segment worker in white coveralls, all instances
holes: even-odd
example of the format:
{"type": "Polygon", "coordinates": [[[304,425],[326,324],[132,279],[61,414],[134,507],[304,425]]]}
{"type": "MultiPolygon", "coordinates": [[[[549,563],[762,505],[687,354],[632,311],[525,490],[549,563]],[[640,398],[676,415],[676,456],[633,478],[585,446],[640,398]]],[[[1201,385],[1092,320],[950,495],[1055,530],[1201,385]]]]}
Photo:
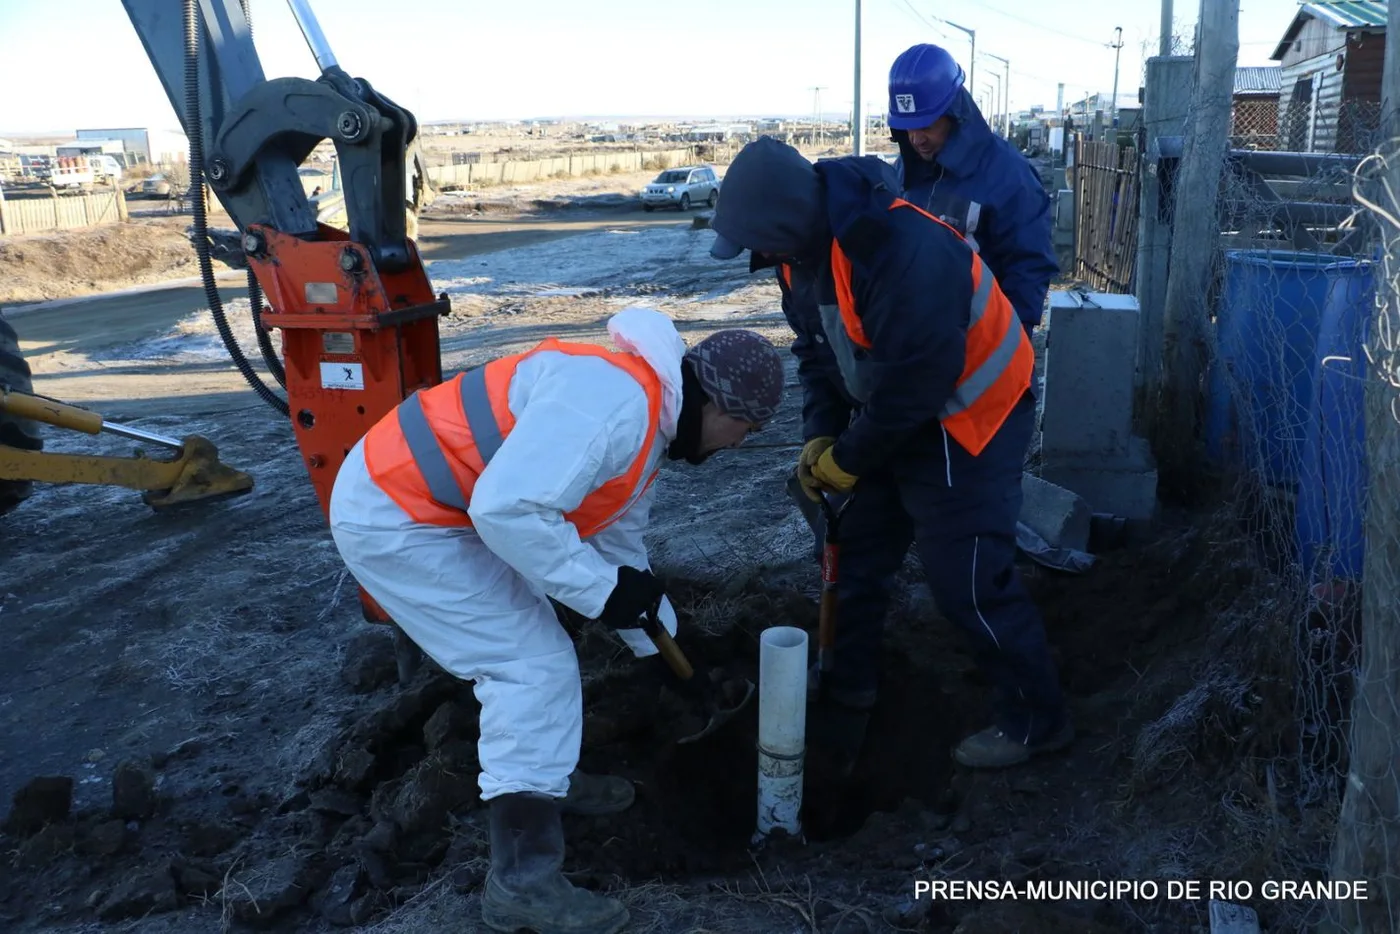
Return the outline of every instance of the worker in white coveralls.
{"type": "Polygon", "coordinates": [[[549,600],[615,629],[639,658],[657,653],[639,618],[661,601],[659,618],[674,635],[677,619],[650,568],[643,538],[663,458],[700,464],[718,450],[736,446],[773,416],[782,398],[783,370],[778,350],[754,331],[720,330],[688,351],[670,318],[652,309],[628,308],[609,319],[608,330],[618,349],[549,340],[414,393],[351,449],[336,479],[329,510],[332,533],[343,560],[360,584],[422,650],[452,675],[472,681],[480,704],[480,796],[490,804],[491,865],[482,899],[483,921],[494,930],[603,934],[620,930],[629,918],[622,902],[572,886],[561,872],[565,848],[560,813],[609,814],[629,808],[635,794],[628,780],[577,772],[583,723],[580,673],[575,651],[549,600]]]}

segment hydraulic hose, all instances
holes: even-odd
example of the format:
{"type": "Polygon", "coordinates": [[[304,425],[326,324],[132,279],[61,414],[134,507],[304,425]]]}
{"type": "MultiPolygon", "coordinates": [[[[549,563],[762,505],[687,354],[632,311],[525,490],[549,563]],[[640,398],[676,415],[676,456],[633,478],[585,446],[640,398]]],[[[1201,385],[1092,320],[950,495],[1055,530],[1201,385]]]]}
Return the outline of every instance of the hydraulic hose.
{"type": "Polygon", "coordinates": [[[283,415],[289,415],[289,404],[265,384],[244,355],[228,323],[214,277],[210,247],[207,235],[207,221],[204,197],[204,168],[203,135],[199,87],[200,20],[197,0],[183,0],[185,48],[185,87],[186,119],[189,137],[189,162],[195,235],[194,240],[205,294],[219,334],[239,372],[261,398],[283,415]]]}
{"type": "MultiPolygon", "coordinates": [[[[279,386],[286,389],[286,379],[284,367],[273,345],[269,331],[262,325],[260,312],[263,304],[263,295],[255,273],[250,266],[247,274],[248,292],[250,303],[250,311],[258,345],[263,359],[279,386]]],[[[248,0],[241,0],[242,13],[247,24],[250,40],[252,37],[252,27],[248,0]]]]}

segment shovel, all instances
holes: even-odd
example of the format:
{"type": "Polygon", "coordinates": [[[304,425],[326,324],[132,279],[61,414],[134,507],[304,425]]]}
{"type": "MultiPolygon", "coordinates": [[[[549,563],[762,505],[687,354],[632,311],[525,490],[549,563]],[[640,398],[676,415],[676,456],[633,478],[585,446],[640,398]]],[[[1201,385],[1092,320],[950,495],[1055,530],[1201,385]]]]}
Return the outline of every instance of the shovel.
{"type": "MultiPolygon", "coordinates": [[[[728,706],[720,706],[728,700],[720,697],[720,687],[707,678],[702,678],[699,687],[703,708],[707,721],[702,729],[677,740],[680,745],[690,743],[710,734],[728,722],[748,705],[755,693],[755,684],[745,679],[742,698],[728,706]]],[[[659,602],[648,610],[643,628],[679,680],[690,683],[695,677],[695,671],[680,648],[658,619],[659,602]]]]}
{"type": "Polygon", "coordinates": [[[820,552],[822,589],[819,612],[818,641],[817,690],[821,690],[834,664],[834,646],[837,616],[837,588],[839,581],[840,532],[841,518],[854,500],[854,493],[847,494],[839,507],[833,507],[829,498],[823,494],[819,502],[814,502],[806,495],[795,473],[786,486],[787,493],[794,501],[820,543],[820,552]]]}

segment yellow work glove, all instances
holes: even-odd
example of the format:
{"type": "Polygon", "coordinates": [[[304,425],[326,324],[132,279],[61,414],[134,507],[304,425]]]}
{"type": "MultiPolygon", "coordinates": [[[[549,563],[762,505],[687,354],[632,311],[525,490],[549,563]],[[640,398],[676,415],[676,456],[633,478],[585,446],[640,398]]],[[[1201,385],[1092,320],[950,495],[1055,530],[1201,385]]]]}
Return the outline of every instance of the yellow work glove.
{"type": "Polygon", "coordinates": [[[820,502],[821,498],[820,488],[816,483],[812,475],[812,467],[823,452],[831,448],[837,439],[829,436],[821,436],[812,439],[803,446],[799,458],[797,474],[804,493],[807,497],[815,502],[820,502]]]}
{"type": "Polygon", "coordinates": [[[814,481],[818,484],[819,488],[842,494],[850,493],[857,481],[857,477],[846,472],[837,465],[832,454],[832,450],[829,446],[820,455],[811,468],[811,473],[814,481]]]}

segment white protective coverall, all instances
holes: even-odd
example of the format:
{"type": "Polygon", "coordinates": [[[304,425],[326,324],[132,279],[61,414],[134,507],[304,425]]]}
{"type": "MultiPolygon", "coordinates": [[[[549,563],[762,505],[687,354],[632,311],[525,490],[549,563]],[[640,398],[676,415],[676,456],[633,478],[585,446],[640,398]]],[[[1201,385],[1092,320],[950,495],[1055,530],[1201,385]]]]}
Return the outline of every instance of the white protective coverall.
{"type": "MultiPolygon", "coordinates": [[[[643,538],[655,492],[655,482],[612,524],[585,541],[563,516],[603,483],[628,471],[649,430],[646,392],[632,376],[602,359],[546,350],[521,362],[509,386],[508,405],[517,422],[474,486],[469,511],[474,527],[442,527],[415,522],[369,478],[361,443],[355,445],[337,475],[330,508],[330,528],[343,560],[357,580],[418,646],[448,672],[473,684],[481,706],[479,751],[481,799],[522,791],[564,797],[579,755],[583,720],[580,674],[573,642],[559,623],[548,596],[590,619],[598,618],[615,584],[617,565],[650,569],[643,538]]],[[[660,424],[645,477],[659,465],[676,433],[681,404],[681,359],[687,348],[670,319],[656,310],[633,307],[612,316],[607,327],[617,348],[642,355],[664,387],[660,424]]],[[[641,628],[618,631],[637,657],[657,654],[650,639],[641,628]]],[[[659,619],[673,635],[678,621],[669,601],[663,601],[659,619]]]]}

